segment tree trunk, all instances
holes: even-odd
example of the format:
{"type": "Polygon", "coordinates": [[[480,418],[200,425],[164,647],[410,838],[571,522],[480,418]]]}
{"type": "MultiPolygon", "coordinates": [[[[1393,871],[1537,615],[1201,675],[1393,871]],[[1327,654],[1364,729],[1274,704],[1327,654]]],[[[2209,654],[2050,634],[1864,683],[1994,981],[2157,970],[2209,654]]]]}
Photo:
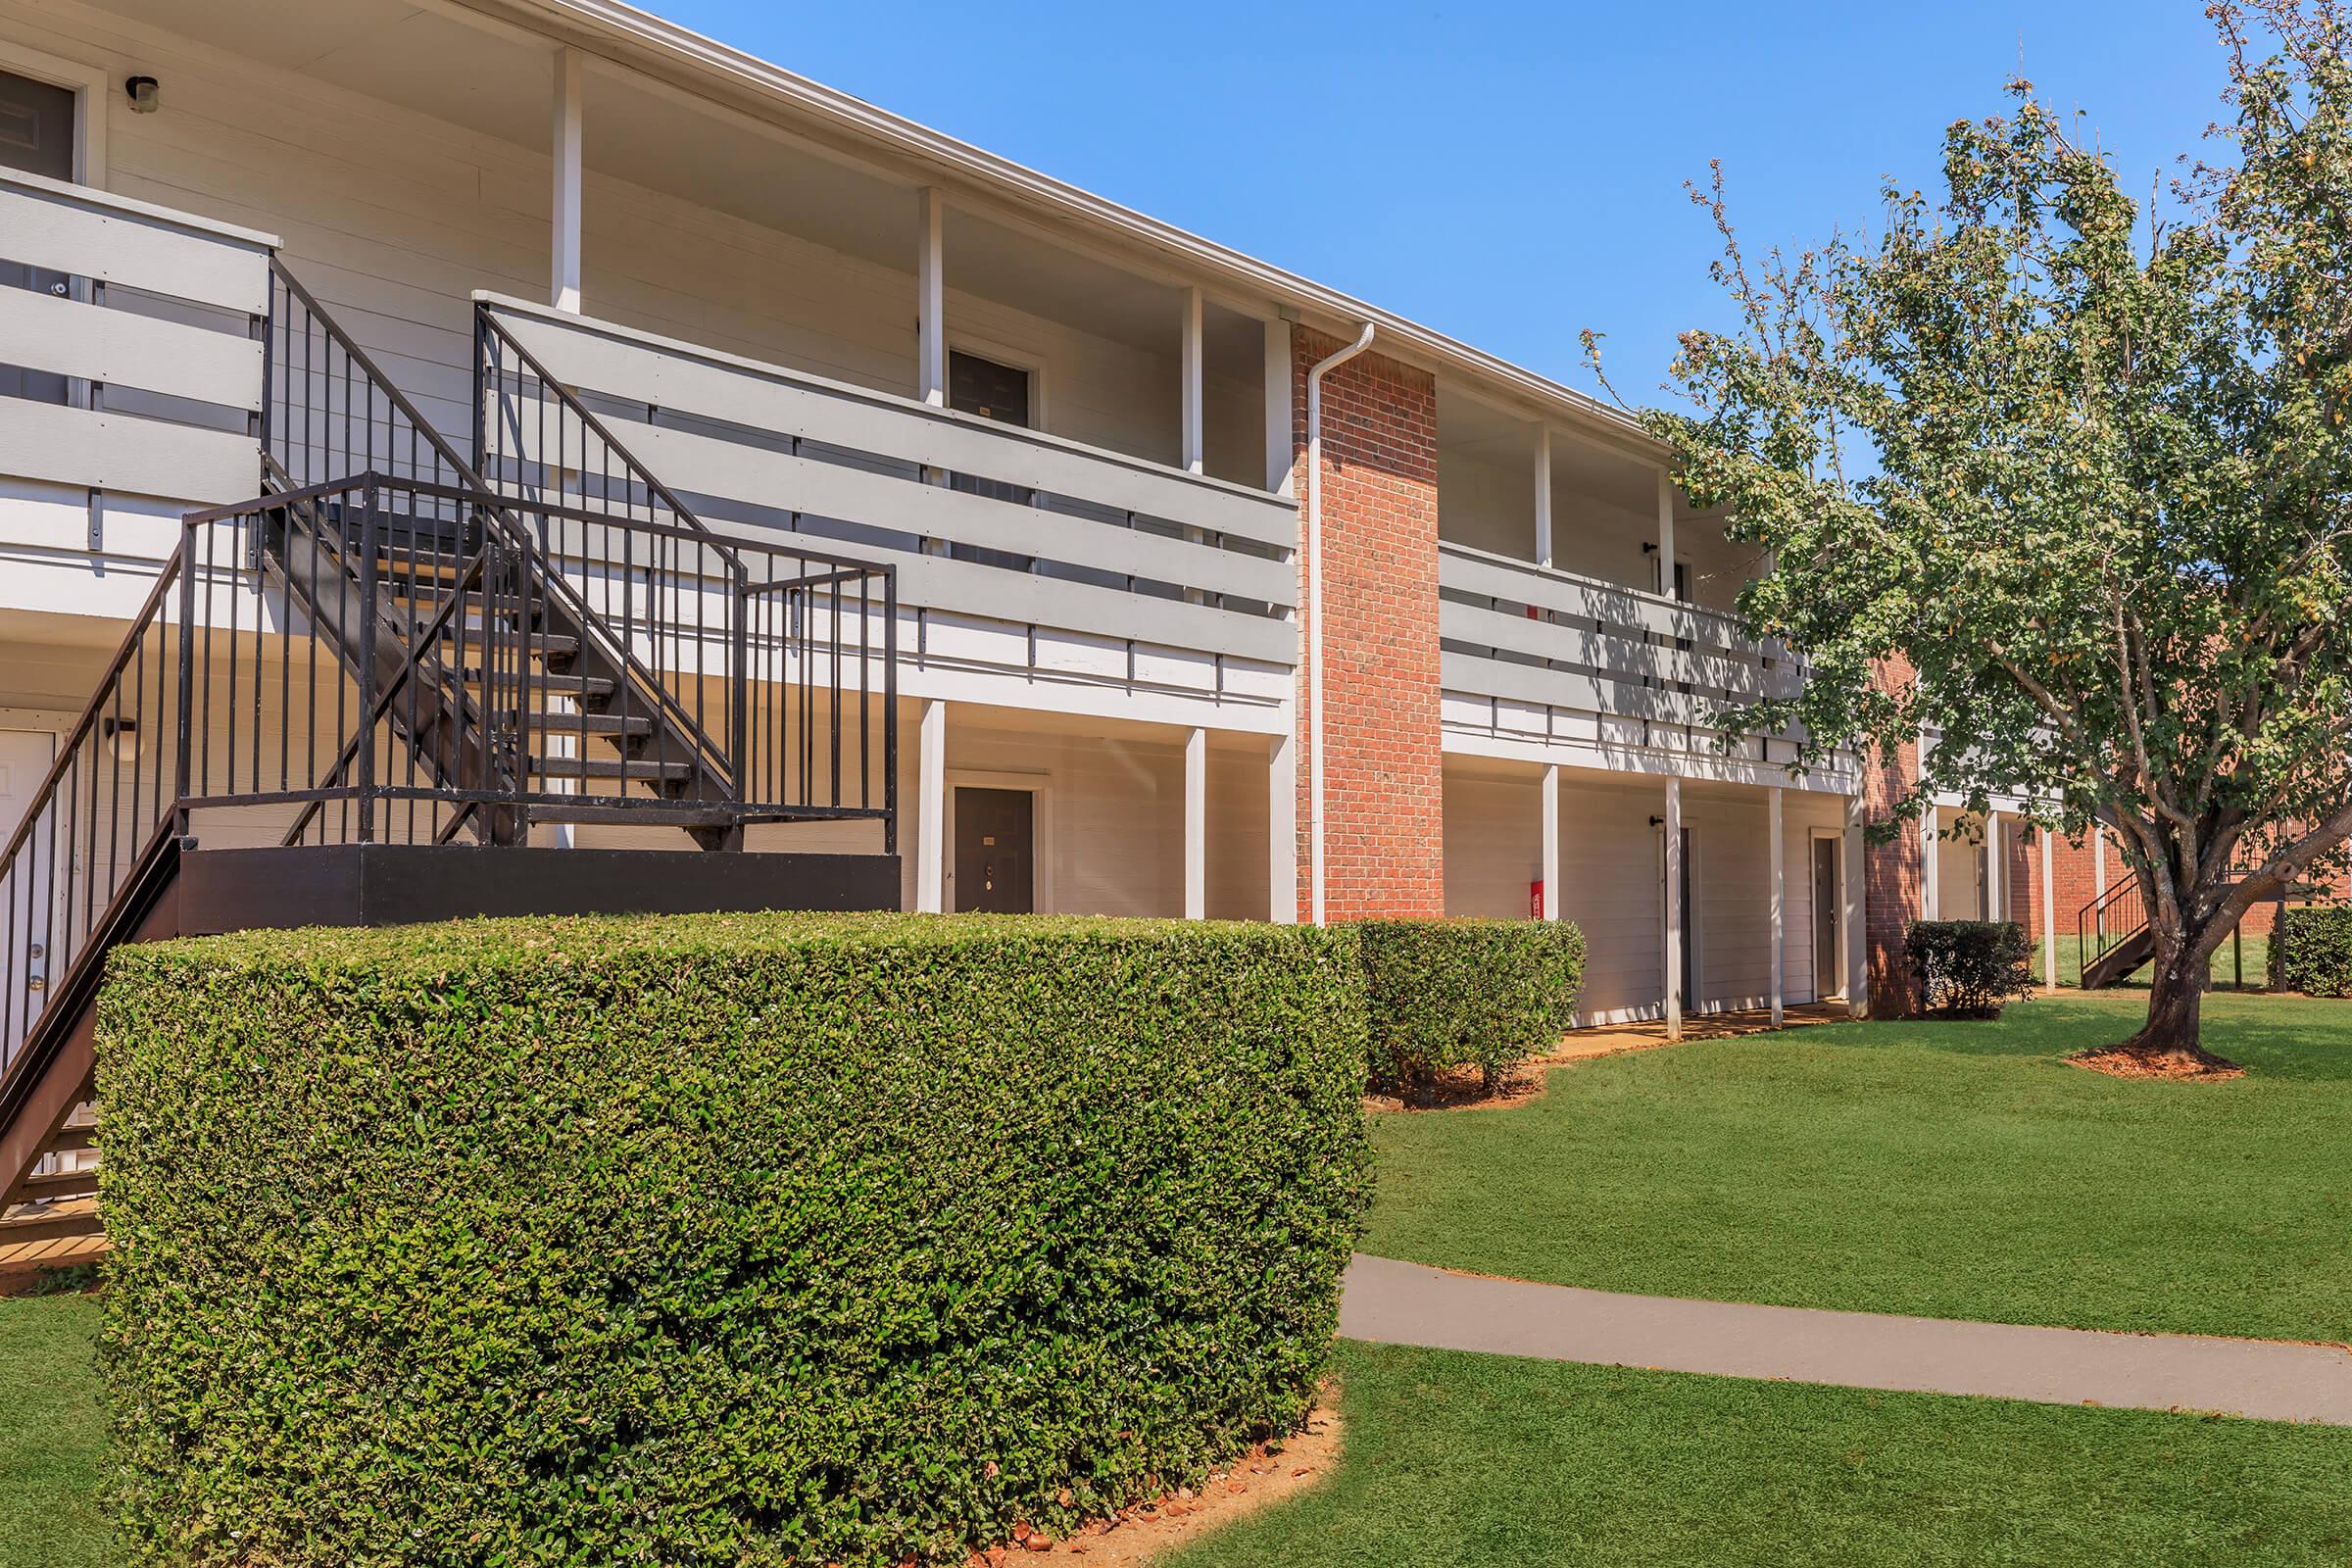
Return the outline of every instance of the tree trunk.
{"type": "Polygon", "coordinates": [[[2206,1051],[2200,1042],[2202,997],[2207,987],[2212,953],[2220,940],[2208,930],[2165,940],[2160,937],[2158,956],[2154,963],[2148,1012],[2140,1030],[2122,1043],[2079,1052],[2075,1060],[2125,1076],[2187,1077],[2237,1074],[2238,1066],[2206,1051]]]}

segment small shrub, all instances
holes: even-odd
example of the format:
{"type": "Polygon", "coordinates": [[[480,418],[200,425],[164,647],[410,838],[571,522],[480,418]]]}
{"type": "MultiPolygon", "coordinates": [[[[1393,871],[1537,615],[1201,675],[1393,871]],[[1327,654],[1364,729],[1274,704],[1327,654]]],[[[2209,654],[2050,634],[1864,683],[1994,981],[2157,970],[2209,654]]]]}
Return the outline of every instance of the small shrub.
{"type": "Polygon", "coordinates": [[[1476,1066],[1490,1092],[1516,1066],[1554,1044],[1569,1025],[1581,988],[1585,952],[1581,931],[1566,922],[1499,919],[1424,919],[1358,921],[1369,1020],[1370,1069],[1374,1086],[1394,1092],[1420,1089],[1449,1070],[1476,1066]]]}
{"type": "Polygon", "coordinates": [[[1205,1470],[1305,1416],[1335,1333],[1338,1286],[1368,1192],[1362,987],[1354,933],[1263,925],[971,917],[750,915],[461,923],[379,931],[266,933],[127,947],[112,956],[97,1027],[111,1259],[102,1356],[122,1461],[123,1560],[162,1564],[724,1563],[730,1566],[956,1562],[1026,1525],[1057,1533],[1205,1470]]]}
{"type": "Polygon", "coordinates": [[[2031,995],[2034,984],[2032,971],[2033,949],[2022,924],[2012,921],[1915,921],[1907,928],[1904,955],[1921,987],[1924,1010],[1967,1018],[1995,1018],[2008,999],[2031,995]]]}
{"type": "Polygon", "coordinates": [[[2352,906],[2321,905],[2287,906],[2282,925],[2273,941],[2278,967],[2278,984],[2285,990],[2323,997],[2352,997],[2352,906]]]}

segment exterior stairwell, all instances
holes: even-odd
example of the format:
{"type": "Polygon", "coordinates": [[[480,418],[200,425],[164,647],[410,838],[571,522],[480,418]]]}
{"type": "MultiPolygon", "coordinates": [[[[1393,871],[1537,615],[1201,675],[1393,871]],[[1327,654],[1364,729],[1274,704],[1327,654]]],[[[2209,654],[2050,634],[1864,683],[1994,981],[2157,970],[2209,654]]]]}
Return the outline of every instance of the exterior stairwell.
{"type": "Polygon", "coordinates": [[[2145,903],[2136,880],[2129,878],[2078,910],[2078,951],[2081,962],[2081,987],[2085,990],[2103,989],[2119,983],[2147,963],[2154,956],[2154,938],[2146,917],[2145,903]]]}
{"type": "Polygon", "coordinates": [[[371,854],[438,855],[379,918],[572,908],[860,906],[896,902],[895,578],[890,567],[713,533],[609,438],[588,408],[482,323],[472,455],[461,455],[273,258],[256,500],[196,513],[0,857],[0,1289],[15,1263],[78,1259],[101,1231],[96,1200],[103,1117],[94,1102],[94,1004],[107,954],[120,943],[250,925],[377,921],[368,899],[322,904],[318,890],[372,873],[371,854]],[[545,859],[547,837],[586,826],[643,829],[734,868],[682,895],[664,879],[600,871],[599,851],[545,859]],[[739,856],[750,830],[811,822],[868,823],[878,854],[739,856]]]}
{"type": "MultiPolygon", "coordinates": [[[[2144,897],[2135,878],[2129,878],[2086,904],[2077,913],[2077,937],[2082,990],[2104,989],[2123,982],[2149,962],[2155,956],[2155,939],[2147,917],[2144,897]]],[[[2235,876],[2222,885],[2225,892],[2236,882],[2235,876]]]]}

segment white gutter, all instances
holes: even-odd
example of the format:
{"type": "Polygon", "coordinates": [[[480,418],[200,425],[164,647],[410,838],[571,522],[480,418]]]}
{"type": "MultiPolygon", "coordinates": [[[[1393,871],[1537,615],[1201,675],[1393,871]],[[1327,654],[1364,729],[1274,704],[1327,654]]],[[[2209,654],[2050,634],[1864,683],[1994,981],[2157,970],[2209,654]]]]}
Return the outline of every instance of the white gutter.
{"type": "Polygon", "coordinates": [[[1308,663],[1310,892],[1311,921],[1318,928],[1326,925],[1324,836],[1325,832],[1324,651],[1322,515],[1321,389],[1325,373],[1365,351],[1373,341],[1376,324],[1365,320],[1355,341],[1312,366],[1306,377],[1307,488],[1305,536],[1308,614],[1308,633],[1304,654],[1308,663]]]}

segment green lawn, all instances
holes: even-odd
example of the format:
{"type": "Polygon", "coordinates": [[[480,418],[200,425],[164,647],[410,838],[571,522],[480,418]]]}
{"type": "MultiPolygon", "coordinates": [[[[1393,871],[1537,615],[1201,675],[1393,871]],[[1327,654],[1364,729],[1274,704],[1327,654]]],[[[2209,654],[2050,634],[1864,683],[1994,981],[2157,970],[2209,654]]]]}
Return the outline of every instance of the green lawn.
{"type": "Polygon", "coordinates": [[[2063,1064],[2063,1054],[2129,1034],[2144,997],[2072,996],[2013,1004],[1999,1023],[1844,1023],[1612,1057],[1553,1070],[1545,1096],[1517,1109],[1377,1116],[1378,1187],[1365,1250],[1494,1274],[1634,1292],[2033,1323],[2341,1341],[2352,1337],[2352,1003],[2219,994],[2206,1001],[2207,1044],[2250,1069],[2230,1083],[2127,1083],[2063,1064]]]}
{"type": "Polygon", "coordinates": [[[1344,1451],[1338,1473],[1313,1493],[1216,1534],[1166,1560],[1162,1568],[1462,1568],[1466,1565],[1605,1565],[1614,1568],[1755,1568],[1759,1565],[2212,1565],[2216,1568],[2341,1567],[2352,1554],[2352,1430],[1746,1382],[1342,1343],[1344,1451]]]}
{"type": "Polygon", "coordinates": [[[0,1299],[0,1568],[98,1568],[109,1560],[109,1535],[99,1500],[105,1445],[105,1417],[91,1361],[99,1315],[99,1299],[90,1294],[0,1299]]]}

